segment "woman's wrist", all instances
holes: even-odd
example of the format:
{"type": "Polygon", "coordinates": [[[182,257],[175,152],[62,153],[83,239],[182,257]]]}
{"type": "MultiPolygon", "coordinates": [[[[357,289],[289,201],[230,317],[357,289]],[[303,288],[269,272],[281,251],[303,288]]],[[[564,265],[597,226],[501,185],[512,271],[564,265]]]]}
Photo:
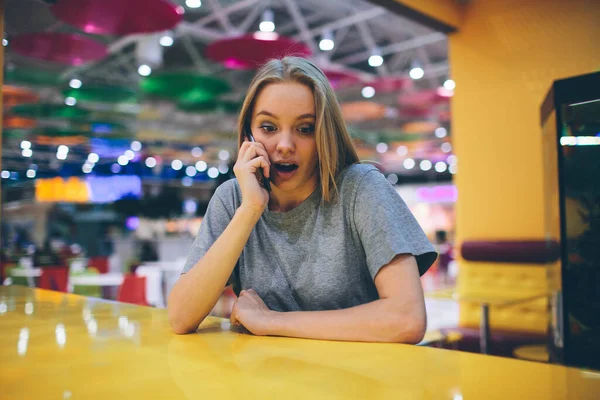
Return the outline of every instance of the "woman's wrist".
{"type": "Polygon", "coordinates": [[[261,216],[264,211],[264,207],[260,208],[262,207],[253,206],[242,203],[238,209],[236,210],[236,214],[238,214],[242,215],[255,223],[259,220],[261,216]]]}
{"type": "Polygon", "coordinates": [[[277,336],[281,333],[281,326],[282,318],[283,313],[271,310],[269,310],[266,327],[266,335],[277,336]]]}

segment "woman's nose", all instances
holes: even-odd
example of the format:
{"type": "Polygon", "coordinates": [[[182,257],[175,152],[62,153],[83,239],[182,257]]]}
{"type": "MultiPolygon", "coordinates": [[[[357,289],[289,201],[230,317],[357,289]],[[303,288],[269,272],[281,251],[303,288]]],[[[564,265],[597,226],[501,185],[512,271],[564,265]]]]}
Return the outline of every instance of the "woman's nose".
{"type": "Polygon", "coordinates": [[[285,154],[289,153],[294,151],[295,147],[292,135],[286,132],[282,133],[280,137],[277,145],[277,149],[280,153],[285,154]]]}

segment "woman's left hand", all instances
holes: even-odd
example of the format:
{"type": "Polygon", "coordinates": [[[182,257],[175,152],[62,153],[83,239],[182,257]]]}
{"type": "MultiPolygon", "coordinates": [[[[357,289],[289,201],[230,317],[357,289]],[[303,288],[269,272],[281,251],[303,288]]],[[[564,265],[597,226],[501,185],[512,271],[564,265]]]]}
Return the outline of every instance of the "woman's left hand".
{"type": "Polygon", "coordinates": [[[273,318],[275,312],[271,311],[256,292],[252,289],[242,290],[238,298],[234,304],[230,319],[232,325],[236,325],[240,324],[256,336],[268,335],[273,318]]]}

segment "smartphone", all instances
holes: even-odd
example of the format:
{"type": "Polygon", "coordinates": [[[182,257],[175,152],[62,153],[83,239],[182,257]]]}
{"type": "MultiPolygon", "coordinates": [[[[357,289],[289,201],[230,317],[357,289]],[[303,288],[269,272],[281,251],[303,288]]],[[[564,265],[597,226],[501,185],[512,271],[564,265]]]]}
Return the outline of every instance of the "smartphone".
{"type": "MultiPolygon", "coordinates": [[[[261,168],[260,170],[259,168],[259,174],[262,180],[263,185],[265,189],[269,192],[271,191],[271,188],[269,179],[265,177],[261,168]]],[[[246,135],[250,142],[256,142],[251,132],[247,131],[246,135]]]]}

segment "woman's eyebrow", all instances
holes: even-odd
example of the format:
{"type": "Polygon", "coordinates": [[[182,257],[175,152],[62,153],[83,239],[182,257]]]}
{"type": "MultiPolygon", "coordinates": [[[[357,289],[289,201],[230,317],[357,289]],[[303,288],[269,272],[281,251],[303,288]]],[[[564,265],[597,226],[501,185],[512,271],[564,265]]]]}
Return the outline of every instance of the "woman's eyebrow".
{"type": "Polygon", "coordinates": [[[260,110],[256,115],[256,116],[263,115],[269,116],[275,118],[277,118],[277,116],[270,112],[265,110],[260,110]]]}
{"type": "Polygon", "coordinates": [[[308,114],[303,114],[297,117],[297,120],[310,118],[314,119],[316,118],[314,114],[310,113],[306,113],[308,114]]]}
{"type": "MultiPolygon", "coordinates": [[[[279,118],[274,114],[270,112],[265,110],[262,110],[258,112],[255,116],[263,115],[267,116],[277,119],[279,118]]],[[[303,114],[297,117],[296,120],[311,118],[315,119],[316,118],[314,114],[310,113],[305,113],[307,114],[303,114]]]]}

